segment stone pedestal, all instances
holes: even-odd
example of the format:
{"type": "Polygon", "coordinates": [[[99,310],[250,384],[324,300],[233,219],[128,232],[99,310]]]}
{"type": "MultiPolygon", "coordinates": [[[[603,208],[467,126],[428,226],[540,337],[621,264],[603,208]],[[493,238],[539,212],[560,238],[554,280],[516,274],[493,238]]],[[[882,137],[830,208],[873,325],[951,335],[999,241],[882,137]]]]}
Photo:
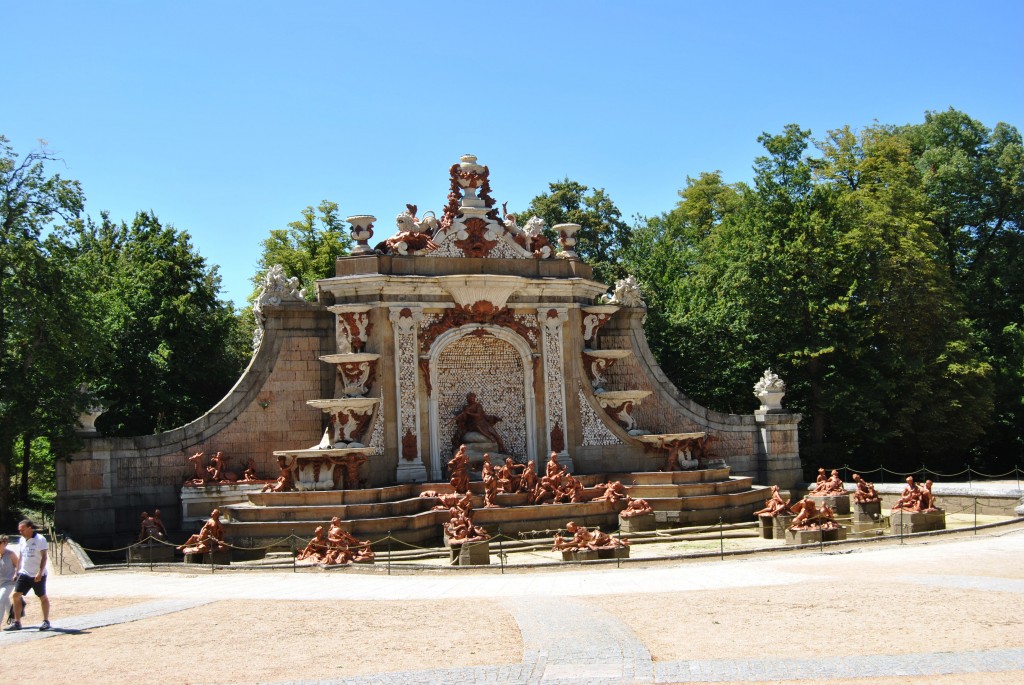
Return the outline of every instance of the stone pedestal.
{"type": "Polygon", "coordinates": [[[763,539],[773,539],[774,533],[774,526],[775,524],[774,517],[762,515],[758,515],[758,526],[759,536],[763,539]]]}
{"type": "Polygon", "coordinates": [[[890,531],[892,535],[908,534],[940,530],[945,530],[945,511],[941,509],[928,512],[911,512],[900,510],[890,512],[890,531]]]}
{"type": "Polygon", "coordinates": [[[881,519],[881,501],[874,502],[853,502],[853,511],[852,522],[857,523],[867,524],[874,523],[880,523],[881,519]]]}
{"type": "Polygon", "coordinates": [[[599,560],[600,559],[610,559],[621,558],[619,559],[629,558],[630,554],[630,546],[625,546],[623,547],[618,547],[606,549],[601,549],[597,550],[599,560]]]}
{"type": "Polygon", "coordinates": [[[787,529],[785,539],[786,544],[802,545],[803,544],[816,544],[822,542],[831,542],[845,540],[847,535],[847,531],[845,527],[841,526],[835,529],[821,530],[814,529],[804,530],[797,530],[787,529]]]}
{"type": "Polygon", "coordinates": [[[489,565],[490,561],[489,540],[464,543],[457,543],[451,546],[451,565],[463,566],[480,565],[489,565]]]}
{"type": "Polygon", "coordinates": [[[563,561],[586,561],[597,560],[599,557],[599,552],[596,550],[591,550],[581,550],[577,551],[563,550],[562,555],[563,561]]]}
{"type": "Polygon", "coordinates": [[[427,474],[425,466],[419,459],[412,461],[407,461],[403,459],[399,461],[396,472],[396,479],[398,483],[421,483],[427,481],[427,474]]]}
{"type": "Polygon", "coordinates": [[[184,563],[188,564],[217,565],[225,566],[230,565],[231,559],[231,554],[230,550],[225,550],[216,552],[201,554],[184,554],[184,563]]]}
{"type": "Polygon", "coordinates": [[[129,550],[129,562],[135,564],[162,563],[174,561],[175,553],[175,549],[173,546],[157,543],[152,544],[145,544],[132,546],[129,550]]]}
{"type": "Polygon", "coordinates": [[[643,514],[626,518],[619,516],[619,528],[622,534],[651,531],[656,528],[655,514],[653,512],[648,514],[643,514]]]}
{"type": "Polygon", "coordinates": [[[852,501],[848,493],[844,495],[811,495],[810,497],[819,509],[823,505],[828,505],[836,515],[848,515],[851,511],[850,501],[852,501]]]}
{"type": "Polygon", "coordinates": [[[772,531],[774,539],[782,540],[786,539],[786,533],[795,516],[791,514],[782,514],[772,518],[772,531]]]}

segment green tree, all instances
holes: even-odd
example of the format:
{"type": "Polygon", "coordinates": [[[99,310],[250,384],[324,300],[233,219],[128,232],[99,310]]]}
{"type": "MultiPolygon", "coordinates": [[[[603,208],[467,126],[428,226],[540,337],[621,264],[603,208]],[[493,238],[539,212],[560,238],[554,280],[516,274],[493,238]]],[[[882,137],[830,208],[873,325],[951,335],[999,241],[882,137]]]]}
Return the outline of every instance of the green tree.
{"type": "Polygon", "coordinates": [[[791,124],[781,134],[761,136],[767,154],[756,159],[754,187],[724,185],[716,174],[689,181],[679,206],[636,232],[642,249],[629,254],[630,269],[649,258],[645,280],[649,289],[673,306],[660,335],[660,358],[673,358],[673,380],[708,406],[746,413],[752,408],[751,384],[769,364],[788,381],[787,405],[805,414],[801,447],[809,461],[865,460],[901,459],[915,469],[925,457],[935,469],[955,459],[976,439],[990,409],[989,367],[978,355],[978,345],[948,273],[935,258],[937,235],[926,217],[926,200],[909,146],[880,126],[857,135],[846,129],[835,131],[819,144],[821,157],[809,155],[810,133],[791,124]]]}
{"type": "Polygon", "coordinates": [[[621,213],[604,189],[591,189],[587,186],[566,178],[561,181],[549,183],[549,192],[534,197],[527,208],[516,216],[523,217],[523,222],[534,215],[544,219],[550,241],[556,244],[552,228],[559,223],[576,223],[582,227],[576,234],[577,242],[575,249],[581,259],[592,266],[597,279],[609,284],[626,275],[621,267],[620,260],[623,251],[628,248],[631,228],[621,219],[621,213]]]}
{"type": "Polygon", "coordinates": [[[96,424],[104,434],[135,435],[170,429],[194,420],[224,396],[239,376],[250,355],[245,333],[231,304],[219,299],[220,277],[193,248],[188,233],[163,224],[151,212],[139,212],[131,224],[112,222],[105,213],[99,222],[79,222],[72,237],[79,268],[92,274],[91,298],[101,320],[103,344],[95,353],[104,360],[95,388],[107,409],[96,424]]]}
{"type": "Polygon", "coordinates": [[[336,259],[348,254],[351,243],[349,232],[338,215],[338,205],[324,199],[315,210],[311,205],[302,210],[300,220],[289,223],[286,229],[272,229],[268,238],[261,242],[263,250],[258,265],[257,273],[253,277],[254,289],[250,302],[257,295],[265,275],[274,264],[281,264],[287,277],[298,277],[310,302],[316,299],[315,284],[317,280],[334,276],[336,259]]]}
{"type": "Polygon", "coordinates": [[[1002,122],[990,129],[964,113],[951,109],[941,112],[927,112],[924,123],[896,128],[892,131],[910,144],[926,197],[927,215],[939,234],[938,244],[941,257],[955,280],[970,319],[974,323],[994,371],[995,420],[977,451],[982,466],[1001,471],[1024,462],[1024,384],[1020,375],[1024,360],[1019,342],[1019,326],[1024,310],[1024,149],[1018,129],[1002,122]]]}
{"type": "Polygon", "coordinates": [[[15,442],[30,443],[37,437],[46,437],[65,451],[71,444],[75,422],[83,399],[77,389],[84,376],[90,332],[76,311],[81,286],[74,271],[62,269],[62,244],[53,236],[43,237],[57,222],[74,220],[82,209],[84,200],[79,183],[48,172],[47,165],[55,159],[45,148],[19,158],[5,137],[0,136],[0,515],[6,515],[10,505],[10,478],[15,442]]]}

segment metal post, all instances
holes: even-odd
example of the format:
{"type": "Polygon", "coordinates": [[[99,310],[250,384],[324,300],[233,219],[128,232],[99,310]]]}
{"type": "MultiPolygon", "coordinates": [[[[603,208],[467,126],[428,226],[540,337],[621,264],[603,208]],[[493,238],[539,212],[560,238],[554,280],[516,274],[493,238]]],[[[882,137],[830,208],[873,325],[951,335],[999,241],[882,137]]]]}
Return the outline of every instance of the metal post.
{"type": "Polygon", "coordinates": [[[820,553],[823,553],[823,548],[824,530],[819,523],[819,549],[820,553]]]}
{"type": "Polygon", "coordinates": [[[149,560],[150,564],[149,564],[151,573],[153,570],[153,557],[152,553],[153,549],[152,544],[152,539],[151,535],[148,539],[150,543],[149,550],[149,560]]]}
{"type": "Polygon", "coordinates": [[[968,481],[970,485],[972,481],[971,474],[972,469],[968,464],[967,470],[968,476],[968,481]]]}
{"type": "Polygon", "coordinates": [[[391,532],[392,531],[388,530],[387,535],[387,572],[390,577],[391,574],[391,532]]]}
{"type": "Polygon", "coordinates": [[[499,546],[499,559],[501,567],[501,574],[504,574],[504,560],[503,545],[501,528],[499,524],[497,531],[499,546]]]}
{"type": "Polygon", "coordinates": [[[297,561],[296,546],[295,542],[296,538],[294,529],[291,529],[291,533],[289,539],[291,555],[293,566],[293,573],[297,573],[297,561]]]}
{"type": "Polygon", "coordinates": [[[900,538],[900,544],[903,545],[904,543],[904,519],[903,510],[899,509],[897,512],[899,516],[899,520],[900,538]]]}
{"type": "Polygon", "coordinates": [[[210,556],[211,574],[215,573],[214,556],[215,553],[212,548],[210,552],[208,552],[210,556]]]}
{"type": "Polygon", "coordinates": [[[720,537],[720,559],[724,561],[724,538],[723,519],[720,515],[719,519],[720,537]]]}
{"type": "Polygon", "coordinates": [[[977,496],[974,499],[974,534],[977,535],[977,525],[978,527],[977,518],[977,496]]]}

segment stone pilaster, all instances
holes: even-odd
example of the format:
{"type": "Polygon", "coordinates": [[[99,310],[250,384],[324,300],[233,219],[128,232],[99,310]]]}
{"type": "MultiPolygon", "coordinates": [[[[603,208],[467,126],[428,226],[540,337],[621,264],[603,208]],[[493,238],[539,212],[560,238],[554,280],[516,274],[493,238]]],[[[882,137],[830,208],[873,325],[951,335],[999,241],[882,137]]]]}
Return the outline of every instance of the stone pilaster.
{"type": "Polygon", "coordinates": [[[426,482],[427,476],[422,456],[422,437],[420,426],[418,369],[417,358],[418,343],[417,338],[418,324],[424,315],[419,307],[391,307],[389,317],[394,329],[395,348],[397,421],[399,454],[396,476],[397,482],[426,482]]]}
{"type": "Polygon", "coordinates": [[[542,348],[544,367],[546,434],[547,452],[557,452],[559,463],[571,471],[573,466],[567,447],[567,433],[565,387],[565,371],[563,361],[563,327],[568,318],[568,309],[564,307],[541,308],[537,314],[542,330],[542,348]]]}

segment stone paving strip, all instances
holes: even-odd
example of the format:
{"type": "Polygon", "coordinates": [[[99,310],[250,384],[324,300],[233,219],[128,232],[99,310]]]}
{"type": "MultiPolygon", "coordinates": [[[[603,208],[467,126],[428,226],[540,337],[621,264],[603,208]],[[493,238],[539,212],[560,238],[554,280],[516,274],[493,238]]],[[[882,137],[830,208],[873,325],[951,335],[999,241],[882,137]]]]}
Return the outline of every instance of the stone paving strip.
{"type": "Polygon", "coordinates": [[[27,623],[21,631],[5,631],[0,637],[0,646],[10,646],[63,635],[79,633],[101,627],[147,619],[194,608],[210,603],[213,599],[203,598],[199,599],[167,599],[144,602],[123,607],[53,621],[53,629],[46,631],[40,631],[33,625],[27,623]]]}

